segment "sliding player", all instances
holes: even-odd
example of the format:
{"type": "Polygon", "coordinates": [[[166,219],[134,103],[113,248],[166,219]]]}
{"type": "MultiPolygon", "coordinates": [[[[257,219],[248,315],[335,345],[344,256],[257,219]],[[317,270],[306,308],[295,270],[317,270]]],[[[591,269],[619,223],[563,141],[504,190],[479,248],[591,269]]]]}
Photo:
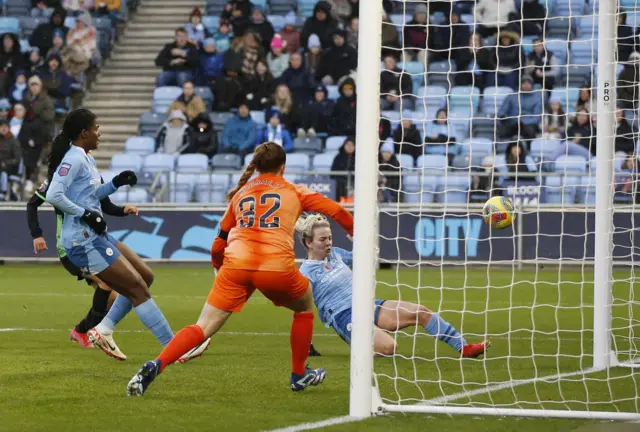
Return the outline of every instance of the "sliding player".
{"type": "MultiPolygon", "coordinates": [[[[311,280],[314,299],[322,322],[329,324],[343,340],[349,344],[351,339],[352,296],[352,272],[349,266],[352,260],[352,252],[332,247],[332,233],[328,220],[323,216],[316,213],[299,217],[295,227],[301,238],[302,243],[308,252],[308,257],[300,267],[300,272],[311,280]]],[[[396,340],[384,331],[394,331],[419,324],[427,333],[448,344],[464,358],[475,358],[483,354],[490,345],[488,341],[468,345],[463,337],[454,327],[439,316],[422,305],[402,301],[388,300],[376,300],[374,319],[375,328],[374,341],[374,352],[380,355],[391,356],[396,352],[396,340]]]]}
{"type": "Polygon", "coordinates": [[[212,246],[212,262],[218,272],[212,289],[197,323],[182,329],[156,359],[145,363],[127,385],[127,394],[141,396],[155,377],[184,353],[218,331],[233,312],[239,312],[255,290],[259,290],[276,305],[286,307],[294,312],[291,334],[292,367],[290,386],[293,391],[300,391],[311,385],[319,385],[326,377],[325,369],[311,369],[306,366],[313,329],[313,299],[309,281],[296,269],[293,238],[295,222],[304,209],[328,214],[352,236],[353,216],[337,203],[307,188],[290,184],[282,177],[285,169],[286,155],[283,147],[271,141],[257,146],[252,160],[242,175],[236,188],[229,192],[230,204],[220,224],[220,232],[212,246]],[[256,179],[250,180],[256,170],[261,174],[256,179]]]}

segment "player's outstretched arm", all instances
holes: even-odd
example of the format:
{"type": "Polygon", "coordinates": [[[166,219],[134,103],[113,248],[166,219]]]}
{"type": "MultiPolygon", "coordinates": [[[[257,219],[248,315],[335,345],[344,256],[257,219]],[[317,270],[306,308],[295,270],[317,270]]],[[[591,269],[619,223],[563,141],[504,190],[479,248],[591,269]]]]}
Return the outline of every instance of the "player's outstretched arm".
{"type": "Polygon", "coordinates": [[[227,240],[230,230],[234,227],[236,222],[232,207],[232,204],[230,204],[220,222],[220,230],[212,245],[211,252],[211,259],[213,267],[217,270],[219,270],[223,263],[224,251],[227,245],[227,240]]]}
{"type": "Polygon", "coordinates": [[[36,191],[27,204],[27,221],[32,238],[36,239],[43,236],[43,233],[39,223],[38,213],[38,209],[45,201],[41,195],[36,191]]]}
{"type": "Polygon", "coordinates": [[[318,193],[314,192],[307,188],[302,186],[296,186],[303,211],[312,211],[324,214],[330,217],[345,229],[349,235],[353,236],[353,215],[336,202],[318,193]]]}

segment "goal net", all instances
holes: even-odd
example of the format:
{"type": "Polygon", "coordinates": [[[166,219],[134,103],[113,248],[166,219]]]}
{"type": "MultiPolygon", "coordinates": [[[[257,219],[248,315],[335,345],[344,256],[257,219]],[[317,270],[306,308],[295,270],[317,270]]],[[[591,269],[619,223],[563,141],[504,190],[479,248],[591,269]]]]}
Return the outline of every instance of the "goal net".
{"type": "MultiPolygon", "coordinates": [[[[636,1],[558,0],[394,1],[360,11],[356,187],[355,192],[354,299],[351,413],[359,416],[377,412],[407,412],[640,419],[640,307],[636,289],[635,267],[640,251],[637,179],[640,88],[639,6],[636,1]],[[487,354],[477,359],[465,359],[450,345],[452,332],[434,338],[417,320],[409,326],[385,330],[396,342],[398,351],[371,359],[373,321],[381,313],[373,307],[373,299],[399,300],[426,306],[457,329],[468,343],[491,341],[487,354]],[[502,230],[491,229],[482,219],[483,202],[494,196],[510,197],[517,209],[514,225],[502,230]],[[373,255],[374,242],[379,246],[379,258],[373,255]],[[377,226],[377,239],[371,236],[371,226],[377,226]]],[[[400,323],[406,311],[389,302],[382,304],[387,326],[390,316],[400,323]]]]}

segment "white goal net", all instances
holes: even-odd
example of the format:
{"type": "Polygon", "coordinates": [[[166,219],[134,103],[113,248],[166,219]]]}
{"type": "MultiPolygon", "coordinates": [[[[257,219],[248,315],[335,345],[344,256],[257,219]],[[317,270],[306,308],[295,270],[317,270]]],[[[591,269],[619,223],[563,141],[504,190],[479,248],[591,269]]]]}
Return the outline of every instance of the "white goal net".
{"type": "Polygon", "coordinates": [[[382,24],[377,17],[377,7],[360,12],[358,91],[358,147],[355,196],[354,335],[352,349],[352,415],[381,411],[640,419],[640,353],[640,300],[636,295],[636,266],[640,251],[637,179],[640,94],[640,5],[634,0],[550,0],[400,1],[383,2],[382,24]],[[456,333],[447,327],[435,338],[420,317],[407,324],[411,303],[425,306],[460,332],[468,344],[489,340],[492,344],[485,356],[462,360],[455,343],[456,333]],[[382,313],[369,311],[374,298],[406,301],[381,304],[385,321],[379,323],[397,344],[397,350],[368,362],[372,318],[379,319],[382,313]],[[508,197],[517,205],[514,225],[502,230],[491,229],[482,219],[482,205],[492,196],[508,197]],[[377,223],[380,270],[372,271],[372,240],[358,238],[377,223]],[[372,174],[372,158],[379,144],[378,169],[372,174]],[[373,376],[373,393],[367,391],[368,376],[373,376]],[[381,34],[381,46],[370,40],[381,34]],[[373,403],[357,402],[362,395],[373,403]],[[374,114],[381,120],[375,129],[374,114]]]}

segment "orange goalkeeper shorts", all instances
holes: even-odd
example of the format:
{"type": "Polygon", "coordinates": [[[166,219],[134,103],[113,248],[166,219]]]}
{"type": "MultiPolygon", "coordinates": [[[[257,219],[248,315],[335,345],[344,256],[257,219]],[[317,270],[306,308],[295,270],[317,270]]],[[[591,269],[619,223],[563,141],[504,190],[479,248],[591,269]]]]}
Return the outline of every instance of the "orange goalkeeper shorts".
{"type": "Polygon", "coordinates": [[[306,293],[310,286],[309,280],[300,273],[297,268],[284,272],[228,269],[223,266],[218,273],[207,299],[207,304],[222,310],[232,312],[239,312],[254,292],[256,288],[277,306],[282,306],[300,298],[306,293]]]}

